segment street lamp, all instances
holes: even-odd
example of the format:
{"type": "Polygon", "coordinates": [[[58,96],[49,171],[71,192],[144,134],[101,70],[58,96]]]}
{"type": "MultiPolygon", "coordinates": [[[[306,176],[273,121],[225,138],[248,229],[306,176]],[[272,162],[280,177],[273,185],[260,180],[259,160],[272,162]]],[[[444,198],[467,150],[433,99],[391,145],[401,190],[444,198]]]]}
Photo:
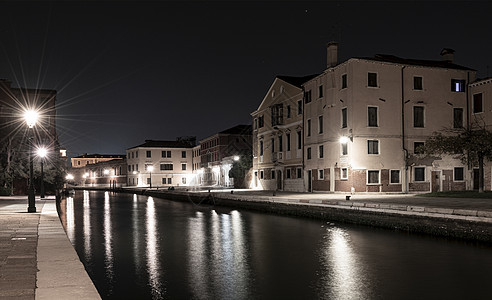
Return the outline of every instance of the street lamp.
{"type": "Polygon", "coordinates": [[[149,172],[149,183],[150,189],[152,188],[152,184],[151,175],[153,170],[153,166],[149,165],[148,167],[147,165],[147,169],[149,172]]]}
{"type": "MultiPolygon", "coordinates": [[[[106,169],[102,172],[107,176],[108,176],[110,172],[108,169],[106,169]]],[[[111,187],[111,177],[108,177],[108,186],[111,187]]]]}
{"type": "Polygon", "coordinates": [[[40,158],[41,166],[41,170],[40,189],[40,198],[45,198],[44,179],[44,172],[43,165],[45,156],[46,158],[47,152],[48,152],[46,148],[42,147],[37,149],[37,154],[40,158]]]}
{"type": "Polygon", "coordinates": [[[28,199],[28,213],[36,212],[35,199],[33,180],[33,128],[39,118],[39,114],[34,110],[28,110],[24,112],[24,118],[29,129],[29,140],[30,144],[29,155],[29,178],[28,199]]]}

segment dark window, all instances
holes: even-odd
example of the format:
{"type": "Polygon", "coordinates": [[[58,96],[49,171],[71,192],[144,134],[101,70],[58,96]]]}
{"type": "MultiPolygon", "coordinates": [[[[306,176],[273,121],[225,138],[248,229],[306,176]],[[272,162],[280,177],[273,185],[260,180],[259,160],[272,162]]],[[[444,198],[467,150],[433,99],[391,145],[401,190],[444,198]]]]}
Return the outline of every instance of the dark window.
{"type": "Polygon", "coordinates": [[[167,181],[168,184],[172,184],[172,178],[168,178],[167,181]]]}
{"type": "Polygon", "coordinates": [[[347,126],[347,108],[342,108],[342,120],[341,124],[342,128],[346,128],[347,126]]]}
{"type": "Polygon", "coordinates": [[[318,88],[318,96],[319,98],[323,97],[323,85],[320,85],[318,88]]]}
{"type": "Polygon", "coordinates": [[[297,109],[297,113],[298,115],[302,114],[302,109],[303,105],[302,107],[303,104],[301,100],[299,100],[298,103],[297,109]]]}
{"type": "Polygon", "coordinates": [[[425,167],[415,167],[414,170],[414,181],[425,181],[425,167]]]}
{"type": "Polygon", "coordinates": [[[369,140],[367,141],[368,149],[368,154],[379,154],[379,144],[378,140],[369,140]]]}
{"type": "Polygon", "coordinates": [[[423,89],[422,78],[423,77],[415,76],[414,77],[414,90],[421,90],[423,89]]]}
{"type": "Polygon", "coordinates": [[[396,183],[394,184],[400,183],[400,170],[391,170],[390,173],[390,183],[396,183]]]}
{"type": "Polygon", "coordinates": [[[275,142],[274,138],[271,138],[271,152],[274,153],[275,151],[275,142]]]}
{"type": "Polygon", "coordinates": [[[291,169],[286,169],[286,178],[289,179],[291,178],[291,169]]]}
{"type": "Polygon", "coordinates": [[[451,82],[451,90],[457,92],[464,92],[465,90],[465,80],[452,79],[451,82]]]}
{"type": "Polygon", "coordinates": [[[146,151],[146,157],[149,158],[151,157],[151,151],[146,151]]]}
{"type": "Polygon", "coordinates": [[[260,128],[264,127],[264,116],[259,116],[258,119],[258,127],[260,128]]]}
{"type": "Polygon", "coordinates": [[[423,154],[423,152],[424,142],[414,142],[414,153],[417,154],[423,154]]]}
{"type": "Polygon", "coordinates": [[[182,151],[182,158],[186,158],[186,151],[182,151]]]}
{"type": "Polygon", "coordinates": [[[271,107],[271,122],[272,126],[281,125],[284,123],[283,120],[283,104],[276,104],[271,107]]]}
{"type": "Polygon", "coordinates": [[[478,93],[480,94],[474,94],[473,97],[473,113],[479,113],[483,112],[483,104],[482,99],[483,101],[482,93],[478,93]]]}
{"type": "Polygon", "coordinates": [[[323,158],[324,156],[324,147],[323,145],[319,145],[319,158],[323,158]]]}
{"type": "Polygon", "coordinates": [[[376,107],[368,107],[368,126],[371,127],[378,127],[378,108],[376,107]]]}
{"type": "Polygon", "coordinates": [[[182,170],[186,170],[187,169],[187,165],[186,164],[182,164],[182,170]]]}
{"type": "Polygon", "coordinates": [[[301,168],[297,168],[297,178],[302,178],[302,169],[301,168]]]}
{"type": "Polygon", "coordinates": [[[341,78],[342,80],[342,89],[347,88],[347,74],[343,74],[341,78]]]}
{"type": "Polygon", "coordinates": [[[340,175],[341,179],[348,179],[348,168],[341,168],[341,172],[340,175]]]}
{"type": "Polygon", "coordinates": [[[311,136],[311,121],[309,118],[307,121],[307,135],[308,137],[311,136]]]}
{"type": "Polygon", "coordinates": [[[291,150],[290,146],[291,148],[290,143],[290,133],[287,133],[286,136],[286,145],[287,151],[290,151],[291,150]]]}
{"type": "Polygon", "coordinates": [[[278,151],[281,152],[283,151],[283,140],[281,135],[279,135],[278,138],[278,149],[279,147],[278,151]]]}
{"type": "Polygon", "coordinates": [[[424,107],[422,106],[414,106],[413,111],[414,109],[414,127],[419,128],[423,128],[424,126],[424,107]]]}
{"type": "Polygon", "coordinates": [[[166,178],[162,178],[162,184],[166,184],[166,178]]]}
{"type": "Polygon", "coordinates": [[[173,170],[173,164],[160,164],[160,170],[173,170]]]}
{"type": "Polygon", "coordinates": [[[260,150],[259,148],[260,152],[259,150],[260,154],[260,156],[263,156],[263,151],[264,147],[263,143],[264,145],[263,141],[260,141],[259,144],[260,150]]]}
{"type": "Polygon", "coordinates": [[[264,171],[262,171],[264,170],[260,171],[260,179],[264,179],[264,171]]]}
{"type": "Polygon", "coordinates": [[[307,159],[310,160],[311,158],[311,147],[308,147],[307,150],[307,159]]]}
{"type": "Polygon", "coordinates": [[[291,106],[289,105],[287,105],[287,118],[291,118],[291,106]]]}
{"type": "Polygon", "coordinates": [[[371,87],[377,87],[377,73],[368,73],[368,86],[371,87]]]}
{"type": "Polygon", "coordinates": [[[453,127],[456,128],[462,128],[463,126],[463,108],[453,108],[453,127]]]}
{"type": "Polygon", "coordinates": [[[342,155],[347,155],[348,153],[348,143],[343,143],[341,144],[342,150],[342,155]]]}
{"type": "Polygon", "coordinates": [[[302,133],[301,131],[297,131],[297,149],[302,149],[302,133]]]}
{"type": "Polygon", "coordinates": [[[171,158],[171,151],[167,151],[167,157],[170,158],[171,158]]]}
{"type": "Polygon", "coordinates": [[[311,90],[307,91],[305,93],[305,103],[310,103],[312,99],[311,98],[311,90]]]}
{"type": "Polygon", "coordinates": [[[367,180],[368,184],[378,184],[379,182],[379,170],[368,170],[367,173],[368,177],[367,180]]]}
{"type": "Polygon", "coordinates": [[[161,151],[161,157],[165,158],[166,156],[167,158],[166,152],[167,151],[161,151]]]}
{"type": "Polygon", "coordinates": [[[463,181],[464,179],[464,168],[462,167],[455,167],[454,170],[454,181],[463,181]]]}
{"type": "Polygon", "coordinates": [[[319,134],[323,133],[323,116],[319,116],[318,119],[318,132],[319,134]]]}

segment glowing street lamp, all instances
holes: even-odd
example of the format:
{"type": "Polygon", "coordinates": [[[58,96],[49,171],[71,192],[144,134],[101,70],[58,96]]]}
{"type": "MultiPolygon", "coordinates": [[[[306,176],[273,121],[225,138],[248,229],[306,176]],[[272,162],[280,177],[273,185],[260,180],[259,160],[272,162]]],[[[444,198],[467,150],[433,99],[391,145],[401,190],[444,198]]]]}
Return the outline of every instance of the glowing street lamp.
{"type": "Polygon", "coordinates": [[[346,136],[341,136],[339,140],[341,144],[346,144],[351,140],[350,138],[346,136]]]}
{"type": "Polygon", "coordinates": [[[34,110],[27,110],[24,114],[24,118],[28,127],[30,132],[29,135],[30,148],[29,153],[29,178],[28,199],[28,212],[36,212],[35,199],[33,180],[33,128],[39,118],[39,114],[34,110]]]}
{"type": "Polygon", "coordinates": [[[239,161],[240,157],[237,155],[236,154],[233,158],[234,161],[239,161]]]}
{"type": "Polygon", "coordinates": [[[153,170],[153,166],[149,165],[148,167],[147,165],[147,169],[149,172],[149,187],[152,188],[152,182],[151,175],[153,170]]]}
{"type": "Polygon", "coordinates": [[[44,159],[47,155],[48,151],[46,148],[42,147],[37,149],[37,154],[39,158],[40,156],[41,162],[41,171],[40,194],[40,198],[45,198],[44,179],[44,171],[43,167],[44,159]]]}

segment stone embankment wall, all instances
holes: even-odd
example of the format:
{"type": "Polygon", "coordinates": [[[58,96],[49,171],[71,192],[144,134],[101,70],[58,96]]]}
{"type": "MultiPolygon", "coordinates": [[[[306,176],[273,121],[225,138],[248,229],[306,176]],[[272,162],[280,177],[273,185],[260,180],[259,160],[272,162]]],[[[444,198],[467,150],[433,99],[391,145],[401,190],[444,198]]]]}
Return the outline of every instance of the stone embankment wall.
{"type": "Polygon", "coordinates": [[[379,203],[366,203],[355,201],[314,200],[285,199],[273,197],[256,197],[223,193],[199,193],[180,191],[129,189],[121,189],[116,192],[133,193],[182,202],[191,202],[197,205],[214,205],[240,209],[245,209],[278,214],[321,219],[333,222],[339,222],[378,227],[413,233],[419,233],[484,242],[492,244],[492,212],[411,206],[379,203]]]}

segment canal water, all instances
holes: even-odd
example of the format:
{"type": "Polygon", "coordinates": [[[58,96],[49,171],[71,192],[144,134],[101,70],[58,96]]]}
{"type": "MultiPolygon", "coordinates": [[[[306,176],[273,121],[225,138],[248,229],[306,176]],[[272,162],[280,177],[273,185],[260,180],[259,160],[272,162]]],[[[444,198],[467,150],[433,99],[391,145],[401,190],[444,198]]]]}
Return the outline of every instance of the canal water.
{"type": "Polygon", "coordinates": [[[103,299],[491,299],[492,261],[492,246],[373,228],[330,223],[325,221],[268,214],[170,201],[152,197],[96,191],[77,191],[75,195],[60,202],[60,216],[69,238],[103,299]]]}

